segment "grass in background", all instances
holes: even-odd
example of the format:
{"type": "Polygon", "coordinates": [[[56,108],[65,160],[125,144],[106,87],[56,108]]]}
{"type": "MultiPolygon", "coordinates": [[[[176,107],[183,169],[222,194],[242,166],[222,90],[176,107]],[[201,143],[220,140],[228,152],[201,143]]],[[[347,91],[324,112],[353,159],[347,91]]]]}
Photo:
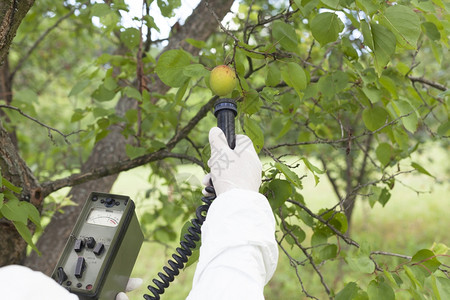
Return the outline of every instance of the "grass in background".
{"type": "MultiPolygon", "coordinates": [[[[426,176],[405,175],[397,182],[391,198],[384,208],[378,203],[371,209],[367,201],[357,199],[352,222],[352,238],[359,242],[366,241],[376,250],[412,255],[421,249],[431,247],[434,241],[450,245],[450,220],[448,213],[450,206],[450,185],[447,177],[448,171],[448,154],[445,150],[434,148],[428,158],[435,157],[435,161],[418,161],[443,184],[436,184],[433,179],[426,176]],[[419,194],[414,191],[425,191],[419,194]]],[[[158,243],[146,242],[142,247],[131,277],[142,277],[144,282],[141,288],[128,294],[130,300],[141,299],[144,293],[149,293],[146,287],[167,262],[177,245],[176,242],[168,248],[158,243]]],[[[279,261],[276,273],[265,289],[266,300],[290,299],[307,299],[301,292],[301,288],[294,270],[289,264],[289,259],[280,251],[279,261]]],[[[121,174],[111,193],[126,194],[137,200],[137,213],[146,208],[148,202],[142,200],[146,190],[150,188],[147,179],[148,174],[145,168],[135,170],[121,174]]],[[[355,281],[363,287],[370,281],[367,275],[350,270],[337,259],[321,266],[321,271],[330,288],[337,292],[349,281],[355,281]]],[[[323,175],[318,186],[314,187],[313,179],[309,177],[303,181],[305,187],[302,192],[309,207],[316,212],[321,208],[333,206],[336,200],[331,188],[323,175]]],[[[184,300],[190,291],[195,268],[195,263],[180,274],[162,296],[162,300],[184,300]]],[[[328,299],[319,280],[310,266],[299,269],[306,291],[320,299],[328,299]]],[[[403,262],[400,258],[382,258],[378,260],[395,266],[403,262]]],[[[183,171],[194,172],[200,180],[203,172],[195,167],[187,167],[183,171]]],[[[409,299],[408,294],[404,293],[404,297],[399,293],[397,299],[409,299]]],[[[183,224],[179,224],[180,231],[183,224]]],[[[342,241],[341,246],[346,247],[342,241]]]]}

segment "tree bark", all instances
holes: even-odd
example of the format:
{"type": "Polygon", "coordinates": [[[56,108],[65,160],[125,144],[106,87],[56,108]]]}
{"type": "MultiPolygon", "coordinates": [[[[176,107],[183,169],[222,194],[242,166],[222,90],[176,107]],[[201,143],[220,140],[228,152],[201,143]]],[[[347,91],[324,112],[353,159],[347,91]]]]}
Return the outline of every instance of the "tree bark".
{"type": "MultiPolygon", "coordinates": [[[[64,214],[55,214],[50,223],[45,229],[37,244],[38,248],[43,253],[40,257],[34,252],[28,257],[25,264],[33,269],[42,271],[47,274],[51,273],[81,210],[83,204],[88,195],[92,191],[108,192],[116,179],[117,175],[106,177],[77,186],[73,187],[69,194],[78,205],[66,209],[64,214]]],[[[205,40],[215,31],[218,26],[217,22],[213,16],[209,13],[203,1],[202,1],[187,20],[183,26],[169,39],[169,44],[163,51],[182,47],[187,51],[194,55],[198,54],[199,49],[193,47],[184,41],[187,38],[192,38],[198,40],[205,40]]],[[[120,126],[114,126],[108,136],[96,144],[87,162],[83,165],[83,169],[90,169],[121,160],[126,157],[124,149],[125,149],[126,141],[122,135],[120,126]]],[[[234,0],[210,0],[209,3],[214,9],[219,18],[223,18],[229,10],[234,0]]],[[[137,102],[133,99],[121,98],[118,103],[116,109],[117,114],[122,115],[130,109],[137,107],[137,102]]],[[[162,94],[168,91],[169,87],[166,86],[155,76],[153,83],[149,88],[152,92],[157,92],[162,94]]]]}
{"type": "MultiPolygon", "coordinates": [[[[38,182],[26,164],[19,155],[16,148],[12,142],[9,133],[5,130],[0,121],[0,165],[2,176],[10,181],[14,185],[22,188],[21,194],[16,196],[23,201],[28,201],[40,210],[43,199],[40,186],[38,182]]],[[[0,218],[0,267],[9,264],[18,264],[22,263],[25,257],[26,243],[21,237],[11,222],[4,218],[0,218]]],[[[35,228],[33,223],[29,222],[28,227],[33,232],[35,228]]]]}
{"type": "Polygon", "coordinates": [[[6,57],[13,39],[15,37],[17,30],[23,19],[31,7],[34,3],[34,0],[2,0],[0,3],[0,65],[6,57]]]}

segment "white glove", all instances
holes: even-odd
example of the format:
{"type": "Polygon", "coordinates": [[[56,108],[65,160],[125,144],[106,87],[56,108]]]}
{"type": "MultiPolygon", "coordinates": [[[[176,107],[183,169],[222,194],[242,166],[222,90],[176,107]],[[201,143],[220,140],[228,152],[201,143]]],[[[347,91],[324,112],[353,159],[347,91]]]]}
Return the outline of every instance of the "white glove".
{"type": "MultiPolygon", "coordinates": [[[[71,293],[66,289],[58,284],[55,280],[39,271],[34,271],[27,267],[19,265],[9,265],[0,268],[0,299],[6,299],[23,300],[27,299],[46,300],[73,300],[78,299],[77,295],[71,293]]],[[[125,291],[126,292],[136,289],[141,285],[143,280],[140,278],[130,278],[127,284],[125,291]]],[[[115,300],[127,300],[129,299],[125,293],[121,292],[116,296],[115,300]]]]}
{"type": "Polygon", "coordinates": [[[129,300],[128,296],[124,293],[127,292],[129,292],[134,290],[140,287],[143,281],[142,278],[129,278],[127,285],[125,289],[125,292],[122,292],[118,293],[115,299],[116,300],[129,300]]]}
{"type": "Polygon", "coordinates": [[[209,139],[211,150],[211,157],[208,162],[211,172],[210,174],[217,196],[232,189],[243,189],[258,192],[261,182],[262,165],[254,148],[252,141],[246,135],[236,135],[236,145],[234,150],[229,147],[225,136],[222,130],[217,127],[213,127],[209,133],[209,139]]]}

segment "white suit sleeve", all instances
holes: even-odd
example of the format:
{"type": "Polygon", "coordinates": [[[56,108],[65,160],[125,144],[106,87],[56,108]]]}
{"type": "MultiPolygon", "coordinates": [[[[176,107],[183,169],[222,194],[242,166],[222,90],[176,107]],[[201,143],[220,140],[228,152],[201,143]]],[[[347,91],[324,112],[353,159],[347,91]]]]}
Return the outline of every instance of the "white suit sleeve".
{"type": "Polygon", "coordinates": [[[233,189],[218,196],[212,203],[202,228],[202,242],[199,259],[194,277],[192,289],[187,300],[212,300],[231,299],[260,300],[264,299],[263,292],[264,287],[272,276],[276,268],[278,257],[278,249],[275,237],[275,220],[270,205],[264,196],[256,192],[240,189],[233,189]]]}
{"type": "Polygon", "coordinates": [[[23,300],[27,300],[31,299],[36,300],[78,300],[79,298],[74,294],[69,293],[66,289],[59,285],[56,281],[42,273],[43,272],[34,271],[26,267],[18,265],[9,265],[4,267],[0,268],[0,299],[23,300]]]}

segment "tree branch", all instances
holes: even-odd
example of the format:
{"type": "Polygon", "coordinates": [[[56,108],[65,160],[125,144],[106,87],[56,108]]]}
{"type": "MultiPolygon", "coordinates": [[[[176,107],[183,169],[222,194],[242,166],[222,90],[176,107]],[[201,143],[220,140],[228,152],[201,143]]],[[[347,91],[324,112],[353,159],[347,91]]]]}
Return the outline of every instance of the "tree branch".
{"type": "Polygon", "coordinates": [[[18,113],[44,127],[48,129],[48,135],[51,140],[54,141],[51,132],[52,131],[56,132],[62,136],[64,140],[67,144],[71,144],[70,143],[67,138],[70,136],[78,133],[83,131],[85,130],[80,130],[72,132],[68,134],[63,133],[59,130],[49,126],[45,124],[33,117],[25,113],[20,109],[16,107],[9,105],[0,105],[0,108],[5,108],[17,111],[18,113]]]}
{"type": "MultiPolygon", "coordinates": [[[[80,173],[71,175],[65,178],[43,183],[42,188],[44,197],[51,193],[64,187],[72,186],[110,175],[116,174],[123,171],[129,170],[148,163],[170,157],[172,157],[188,159],[188,157],[181,154],[175,154],[170,151],[176,146],[178,142],[187,137],[190,132],[198,123],[202,119],[203,119],[212,108],[218,97],[213,97],[204,105],[200,109],[194,117],[180,130],[170,139],[165,148],[159,150],[136,158],[131,160],[129,159],[116,162],[80,173]]],[[[201,166],[204,164],[194,158],[189,159],[201,166]]]]}
{"type": "Polygon", "coordinates": [[[430,80],[420,77],[408,76],[408,77],[413,83],[415,82],[419,82],[423,84],[425,84],[437,89],[445,92],[447,89],[445,86],[439,83],[434,82],[430,80]]]}

